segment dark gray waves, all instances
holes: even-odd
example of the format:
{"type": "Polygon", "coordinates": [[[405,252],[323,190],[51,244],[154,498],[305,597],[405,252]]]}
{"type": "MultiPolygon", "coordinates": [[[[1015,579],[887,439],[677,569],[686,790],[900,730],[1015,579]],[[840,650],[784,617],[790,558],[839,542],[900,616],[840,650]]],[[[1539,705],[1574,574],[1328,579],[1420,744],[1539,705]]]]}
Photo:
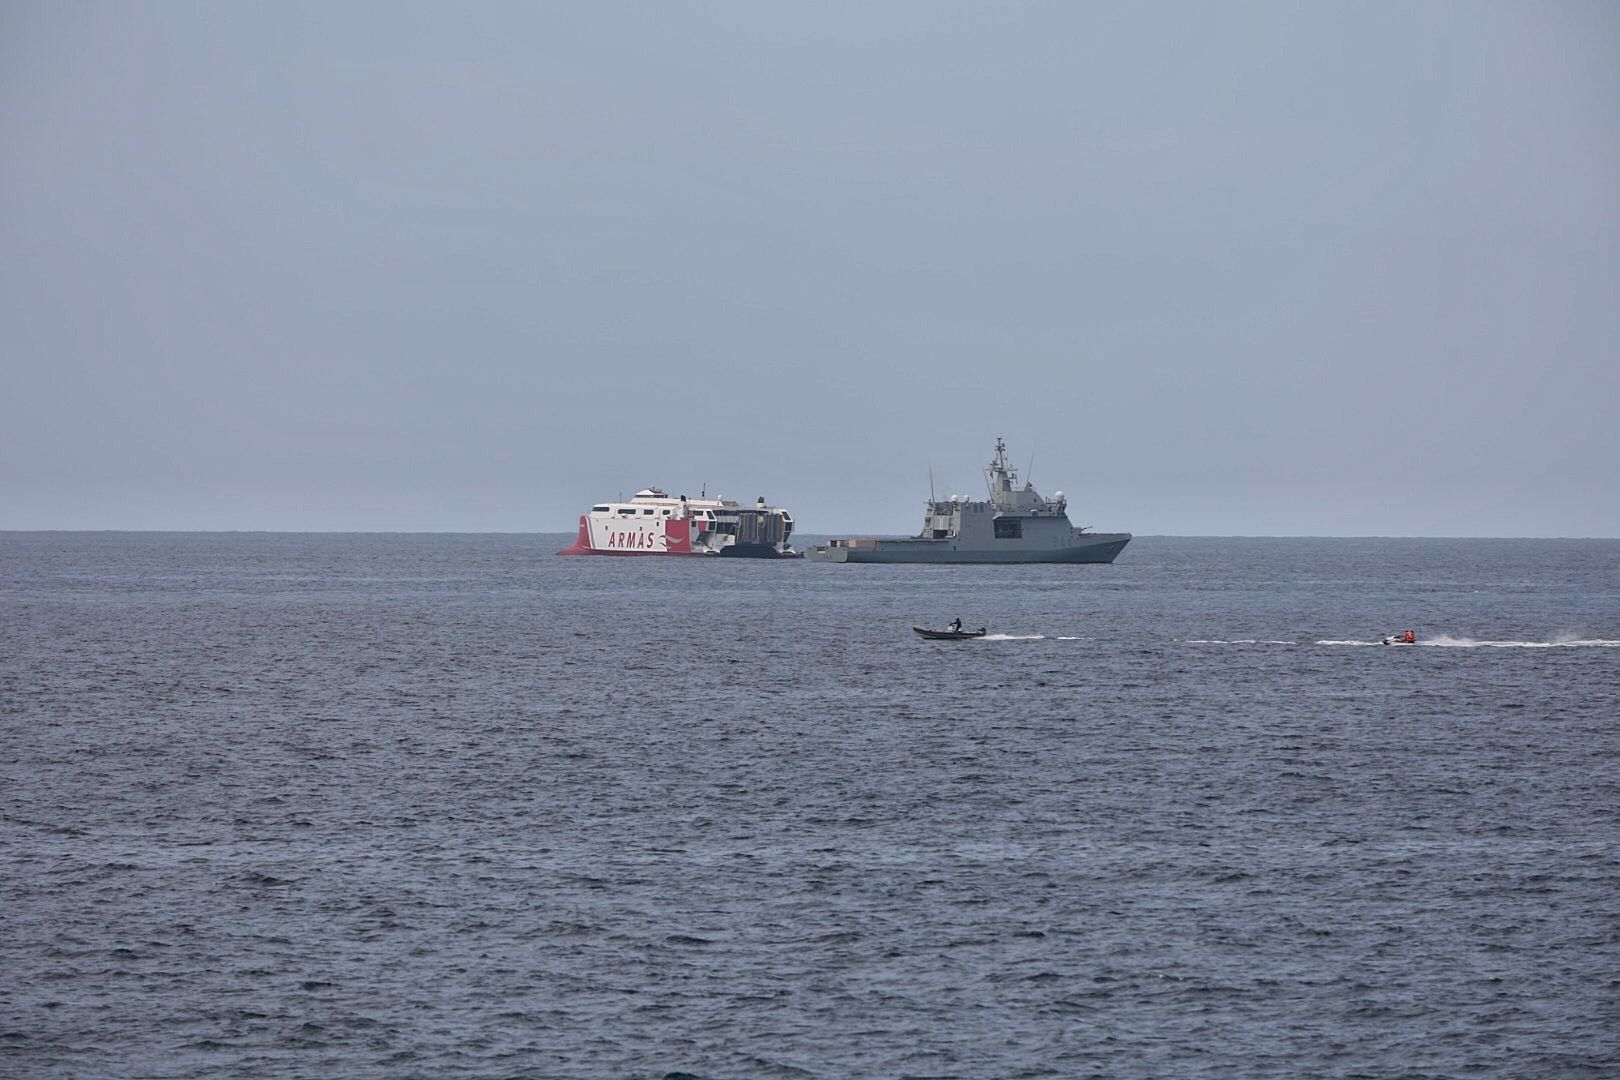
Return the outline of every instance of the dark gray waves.
{"type": "Polygon", "coordinates": [[[1620,1058],[1620,541],[1136,540],[1114,567],[870,567],[715,560],[553,558],[558,536],[0,534],[0,1075],[701,1077],[1614,1076],[1620,1058]],[[992,631],[983,642],[922,642],[908,628],[955,617],[992,631]],[[1408,626],[1421,635],[1415,649],[1374,644],[1408,626]]]}

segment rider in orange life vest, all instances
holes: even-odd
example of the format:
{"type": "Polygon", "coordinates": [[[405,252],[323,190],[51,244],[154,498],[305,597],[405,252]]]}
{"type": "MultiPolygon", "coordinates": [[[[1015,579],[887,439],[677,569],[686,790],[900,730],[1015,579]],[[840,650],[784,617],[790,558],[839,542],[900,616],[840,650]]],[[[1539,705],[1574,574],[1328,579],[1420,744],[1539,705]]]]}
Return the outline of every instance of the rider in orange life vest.
{"type": "Polygon", "coordinates": [[[1401,640],[1406,643],[1415,643],[1415,632],[1411,630],[1405,630],[1401,636],[1401,640]]]}

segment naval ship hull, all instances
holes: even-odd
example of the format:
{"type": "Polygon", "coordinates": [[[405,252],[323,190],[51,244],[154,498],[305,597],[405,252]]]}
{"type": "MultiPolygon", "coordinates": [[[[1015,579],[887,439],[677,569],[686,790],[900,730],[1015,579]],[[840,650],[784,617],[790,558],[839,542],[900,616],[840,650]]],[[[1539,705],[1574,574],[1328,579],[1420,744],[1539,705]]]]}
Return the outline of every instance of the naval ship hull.
{"type": "Polygon", "coordinates": [[[919,538],[841,541],[812,548],[807,554],[812,561],[842,563],[916,564],[993,564],[1112,563],[1132,537],[1126,534],[1089,534],[1058,547],[995,550],[944,539],[939,540],[919,538]]]}

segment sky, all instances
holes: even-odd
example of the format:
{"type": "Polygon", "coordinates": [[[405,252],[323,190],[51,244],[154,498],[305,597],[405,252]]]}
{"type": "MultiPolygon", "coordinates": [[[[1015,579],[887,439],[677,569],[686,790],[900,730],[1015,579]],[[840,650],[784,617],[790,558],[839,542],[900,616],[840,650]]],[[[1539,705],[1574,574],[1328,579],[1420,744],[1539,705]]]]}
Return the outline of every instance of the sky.
{"type": "Polygon", "coordinates": [[[1620,6],[1609,3],[895,3],[765,4],[61,3],[10,0],[0,7],[0,528],[568,532],[591,503],[650,485],[789,506],[803,533],[915,532],[927,493],[977,494],[997,436],[1041,491],[1065,491],[1074,523],[1145,535],[1620,536],[1620,6]]]}

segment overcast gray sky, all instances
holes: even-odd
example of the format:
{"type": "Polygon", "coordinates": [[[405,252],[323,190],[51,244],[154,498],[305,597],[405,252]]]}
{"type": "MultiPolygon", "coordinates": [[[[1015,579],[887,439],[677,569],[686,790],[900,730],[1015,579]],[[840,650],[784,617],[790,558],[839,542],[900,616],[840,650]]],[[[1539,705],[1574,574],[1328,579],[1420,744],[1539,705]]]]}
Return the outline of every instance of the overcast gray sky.
{"type": "Polygon", "coordinates": [[[8,3],[0,25],[0,528],[567,531],[590,502],[649,484],[788,504],[805,532],[916,530],[932,467],[939,494],[983,492],[980,469],[1000,434],[1040,488],[1067,492],[1075,522],[1143,534],[1620,535],[1620,6],[1609,2],[1345,4],[774,4],[8,3]]]}

